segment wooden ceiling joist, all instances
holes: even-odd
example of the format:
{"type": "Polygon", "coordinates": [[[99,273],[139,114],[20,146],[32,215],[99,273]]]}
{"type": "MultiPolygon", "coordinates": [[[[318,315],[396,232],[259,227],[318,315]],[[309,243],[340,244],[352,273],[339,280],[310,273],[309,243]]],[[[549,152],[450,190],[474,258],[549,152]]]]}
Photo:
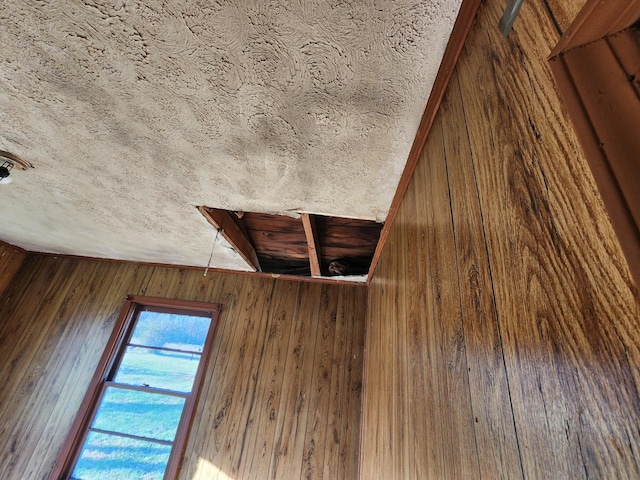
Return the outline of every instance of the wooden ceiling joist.
{"type": "Polygon", "coordinates": [[[223,236],[248,264],[254,271],[261,272],[262,270],[255,249],[245,234],[236,223],[229,212],[221,209],[211,208],[199,205],[198,209],[202,214],[223,236]]]}
{"type": "Polygon", "coordinates": [[[308,246],[310,268],[312,276],[317,277],[321,276],[321,264],[319,256],[320,254],[320,249],[316,225],[315,217],[307,213],[303,213],[301,217],[303,224],[308,246]]]}

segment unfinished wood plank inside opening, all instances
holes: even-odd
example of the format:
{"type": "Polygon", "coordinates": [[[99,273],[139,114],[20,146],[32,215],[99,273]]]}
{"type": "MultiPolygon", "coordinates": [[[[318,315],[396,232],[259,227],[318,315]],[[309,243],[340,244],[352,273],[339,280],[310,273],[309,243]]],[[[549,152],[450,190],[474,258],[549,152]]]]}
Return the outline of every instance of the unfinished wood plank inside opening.
{"type": "Polygon", "coordinates": [[[321,276],[320,260],[319,256],[320,250],[317,232],[315,217],[307,213],[302,213],[301,218],[307,239],[310,267],[312,276],[321,276]]]}

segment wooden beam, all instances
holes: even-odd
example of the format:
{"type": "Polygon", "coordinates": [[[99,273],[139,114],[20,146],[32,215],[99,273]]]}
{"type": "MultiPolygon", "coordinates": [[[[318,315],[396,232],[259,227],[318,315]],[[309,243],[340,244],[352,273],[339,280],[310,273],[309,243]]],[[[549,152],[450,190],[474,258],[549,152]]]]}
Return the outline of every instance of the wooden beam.
{"type": "Polygon", "coordinates": [[[307,240],[309,256],[309,260],[311,271],[311,275],[315,277],[321,276],[320,259],[320,250],[315,218],[316,217],[304,212],[301,217],[303,224],[307,240]]]}
{"type": "Polygon", "coordinates": [[[217,229],[219,229],[224,238],[230,243],[232,247],[248,264],[254,271],[262,271],[257,255],[253,246],[246,235],[242,231],[227,211],[221,209],[211,208],[204,206],[199,206],[198,209],[207,220],[217,229]]]}

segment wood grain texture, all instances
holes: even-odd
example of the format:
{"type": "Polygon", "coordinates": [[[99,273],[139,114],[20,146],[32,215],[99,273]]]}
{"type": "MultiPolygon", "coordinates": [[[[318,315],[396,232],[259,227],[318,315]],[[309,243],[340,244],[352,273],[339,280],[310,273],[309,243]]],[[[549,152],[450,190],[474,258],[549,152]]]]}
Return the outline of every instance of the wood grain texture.
{"type": "Polygon", "coordinates": [[[221,209],[199,206],[198,209],[205,218],[220,232],[233,248],[247,263],[254,271],[261,271],[260,264],[256,253],[254,247],[244,232],[236,223],[229,212],[221,209]]]}
{"type": "Polygon", "coordinates": [[[636,81],[636,74],[640,68],[640,29],[630,28],[621,32],[559,54],[551,59],[550,66],[558,83],[558,87],[574,125],[583,150],[588,161],[636,282],[640,281],[640,179],[638,155],[640,148],[640,138],[637,134],[637,127],[640,123],[640,81],[636,81]]]}
{"type": "Polygon", "coordinates": [[[311,273],[312,276],[321,276],[321,271],[320,267],[321,263],[319,255],[320,255],[320,250],[316,224],[315,218],[316,217],[307,213],[302,213],[301,217],[307,241],[308,249],[308,255],[311,273]]]}
{"type": "Polygon", "coordinates": [[[503,9],[500,1],[483,2],[396,218],[370,287],[366,328],[360,478],[638,478],[640,354],[640,307],[637,291],[568,118],[556,94],[546,59],[559,37],[543,1],[524,2],[514,29],[505,40],[496,27],[503,9]]]}
{"type": "Polygon", "coordinates": [[[562,34],[567,31],[569,27],[585,4],[587,0],[546,0],[545,2],[547,6],[553,22],[554,22],[559,30],[559,33],[562,34]]]}
{"type": "Polygon", "coordinates": [[[26,256],[26,252],[23,251],[3,242],[0,242],[0,297],[1,299],[5,291],[9,286],[15,275],[21,266],[26,256]]]}
{"type": "Polygon", "coordinates": [[[585,45],[609,35],[616,33],[636,23],[640,18],[640,0],[588,0],[577,14],[576,18],[572,20],[568,28],[558,43],[554,46],[551,56],[555,56],[561,52],[585,45]]]}
{"type": "Polygon", "coordinates": [[[223,309],[179,479],[235,478],[292,478],[354,478],[357,462],[360,404],[361,359],[366,287],[285,281],[244,275],[210,273],[205,277],[195,270],[29,255],[0,307],[0,382],[0,477],[4,479],[39,479],[47,476],[60,449],[127,294],[153,296],[221,303],[223,309]],[[337,456],[333,438],[346,420],[356,436],[338,433],[341,451],[337,456]]]}

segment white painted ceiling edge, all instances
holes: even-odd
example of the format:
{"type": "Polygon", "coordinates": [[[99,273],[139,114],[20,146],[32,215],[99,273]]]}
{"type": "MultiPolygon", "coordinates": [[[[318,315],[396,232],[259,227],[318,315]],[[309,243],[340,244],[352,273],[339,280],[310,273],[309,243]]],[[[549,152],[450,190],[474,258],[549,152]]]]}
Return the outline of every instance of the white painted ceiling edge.
{"type": "MultiPolygon", "coordinates": [[[[0,186],[0,239],[32,251],[181,265],[207,266],[216,232],[194,207],[200,205],[225,209],[284,214],[309,213],[383,221],[388,212],[460,6],[460,0],[291,2],[283,0],[260,2],[50,0],[38,2],[16,0],[0,3],[0,147],[34,164],[35,169],[12,172],[12,183],[0,186]]],[[[220,235],[210,265],[231,270],[249,270],[246,264],[220,235]]]]}

